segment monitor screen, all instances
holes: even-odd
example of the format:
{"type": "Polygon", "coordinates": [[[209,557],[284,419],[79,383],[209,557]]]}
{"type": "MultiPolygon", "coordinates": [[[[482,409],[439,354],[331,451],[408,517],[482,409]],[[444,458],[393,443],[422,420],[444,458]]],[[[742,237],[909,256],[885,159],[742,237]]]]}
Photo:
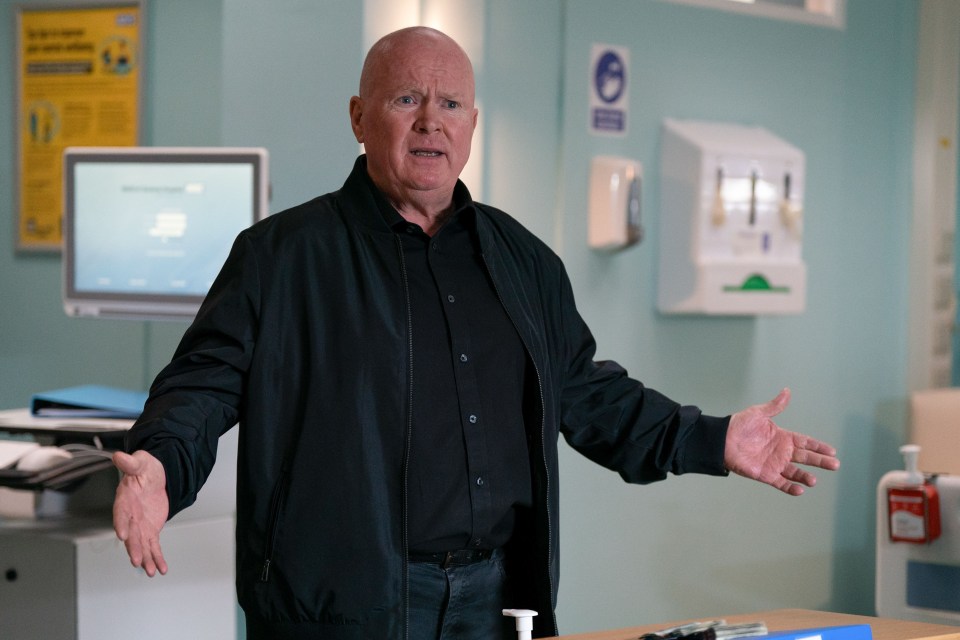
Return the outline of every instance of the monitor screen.
{"type": "Polygon", "coordinates": [[[268,157],[265,148],[163,148],[157,147],[75,148],[64,151],[64,307],[67,315],[153,319],[193,317],[226,258],[237,234],[268,214],[268,157]]]}

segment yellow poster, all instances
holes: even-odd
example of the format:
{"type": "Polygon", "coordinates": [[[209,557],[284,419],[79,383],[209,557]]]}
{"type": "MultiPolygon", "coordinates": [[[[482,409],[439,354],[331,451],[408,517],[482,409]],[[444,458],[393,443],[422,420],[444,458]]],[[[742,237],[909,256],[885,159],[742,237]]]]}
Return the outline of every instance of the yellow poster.
{"type": "Polygon", "coordinates": [[[81,8],[35,9],[21,8],[18,15],[18,190],[19,198],[18,247],[24,249],[59,250],[61,246],[63,197],[62,152],[68,146],[133,146],[139,141],[139,100],[142,69],[141,8],[136,2],[128,4],[95,4],[81,8]]]}

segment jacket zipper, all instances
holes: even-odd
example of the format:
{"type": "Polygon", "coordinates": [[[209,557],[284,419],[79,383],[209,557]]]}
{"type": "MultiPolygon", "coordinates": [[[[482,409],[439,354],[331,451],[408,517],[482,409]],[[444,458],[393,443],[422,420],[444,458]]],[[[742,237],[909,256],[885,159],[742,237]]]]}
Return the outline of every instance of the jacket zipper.
{"type": "Polygon", "coordinates": [[[399,257],[400,269],[407,314],[408,374],[408,404],[406,420],[406,436],[404,450],[402,500],[402,544],[404,552],[403,563],[403,589],[402,598],[404,613],[404,639],[409,640],[409,600],[408,531],[408,478],[410,451],[412,436],[413,384],[414,349],[412,334],[412,314],[409,291],[409,284],[401,239],[396,236],[396,245],[399,257]]]}
{"type": "MultiPolygon", "coordinates": [[[[494,271],[490,267],[486,254],[481,251],[481,256],[485,267],[491,276],[490,280],[493,285],[494,291],[501,305],[514,327],[525,349],[536,374],[540,405],[540,450],[545,472],[546,490],[546,499],[545,504],[547,519],[547,531],[548,535],[547,546],[548,555],[547,570],[550,592],[548,596],[552,604],[555,583],[552,569],[553,541],[552,520],[550,510],[550,468],[546,457],[545,436],[545,403],[541,373],[531,350],[517,324],[504,302],[501,292],[496,280],[493,276],[494,271]]],[[[558,630],[555,612],[551,605],[551,618],[554,635],[558,630]]]]}
{"type": "Polygon", "coordinates": [[[286,481],[288,472],[285,468],[281,468],[281,473],[271,499],[270,516],[268,534],[264,549],[264,558],[260,572],[259,581],[265,583],[269,581],[273,553],[276,539],[276,535],[279,524],[279,519],[285,493],[286,481]]]}

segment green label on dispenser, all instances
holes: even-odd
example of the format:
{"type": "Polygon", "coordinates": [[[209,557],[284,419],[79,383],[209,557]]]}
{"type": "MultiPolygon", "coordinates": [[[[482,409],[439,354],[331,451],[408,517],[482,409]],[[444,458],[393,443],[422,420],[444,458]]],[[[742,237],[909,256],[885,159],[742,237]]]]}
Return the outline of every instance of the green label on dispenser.
{"type": "Polygon", "coordinates": [[[760,292],[783,293],[789,293],[789,287],[779,287],[771,286],[768,280],[762,274],[752,274],[746,278],[741,285],[728,285],[723,287],[724,292],[760,292]]]}

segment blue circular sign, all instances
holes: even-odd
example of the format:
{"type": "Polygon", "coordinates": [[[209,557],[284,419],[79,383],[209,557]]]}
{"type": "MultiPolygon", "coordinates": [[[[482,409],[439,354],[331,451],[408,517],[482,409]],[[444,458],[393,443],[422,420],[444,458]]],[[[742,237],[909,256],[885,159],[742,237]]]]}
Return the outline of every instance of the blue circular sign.
{"type": "Polygon", "coordinates": [[[625,66],[623,61],[615,51],[607,51],[598,59],[594,73],[594,82],[596,91],[601,100],[608,104],[616,102],[622,95],[626,85],[625,66]]]}

